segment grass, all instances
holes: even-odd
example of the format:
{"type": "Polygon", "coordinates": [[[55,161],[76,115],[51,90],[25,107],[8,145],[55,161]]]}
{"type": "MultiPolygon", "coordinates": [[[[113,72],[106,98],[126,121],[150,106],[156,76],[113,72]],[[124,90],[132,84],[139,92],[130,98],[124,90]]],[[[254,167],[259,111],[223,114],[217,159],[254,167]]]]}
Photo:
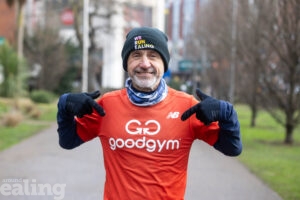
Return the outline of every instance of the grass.
{"type": "Polygon", "coordinates": [[[285,133],[284,128],[276,123],[268,113],[261,111],[258,116],[257,121],[257,125],[254,129],[249,126],[250,122],[250,110],[245,106],[236,106],[241,125],[242,140],[244,148],[243,152],[239,158],[241,162],[245,164],[253,173],[259,177],[285,200],[296,200],[300,199],[300,189],[299,191],[300,182],[300,126],[294,132],[294,136],[295,144],[291,145],[287,145],[283,144],[285,133]]]}
{"type": "Polygon", "coordinates": [[[0,151],[10,147],[11,146],[33,135],[43,129],[47,127],[47,125],[45,124],[38,124],[34,125],[24,122],[22,122],[22,123],[15,127],[2,127],[1,125],[0,142],[0,151]]]}
{"type": "Polygon", "coordinates": [[[57,108],[57,107],[56,103],[52,103],[54,104],[40,104],[38,105],[42,113],[41,118],[40,116],[39,120],[44,121],[52,121],[52,122],[56,120],[57,108]]]}
{"type": "MultiPolygon", "coordinates": [[[[16,126],[11,126],[11,127],[0,124],[0,151],[10,147],[31,136],[46,128],[55,121],[56,117],[56,111],[57,111],[55,102],[52,104],[34,104],[34,109],[39,111],[40,114],[38,118],[31,118],[25,113],[22,121],[16,126]]],[[[0,98],[0,117],[4,119],[3,115],[11,110],[12,105],[12,101],[8,99],[0,98]]]]}

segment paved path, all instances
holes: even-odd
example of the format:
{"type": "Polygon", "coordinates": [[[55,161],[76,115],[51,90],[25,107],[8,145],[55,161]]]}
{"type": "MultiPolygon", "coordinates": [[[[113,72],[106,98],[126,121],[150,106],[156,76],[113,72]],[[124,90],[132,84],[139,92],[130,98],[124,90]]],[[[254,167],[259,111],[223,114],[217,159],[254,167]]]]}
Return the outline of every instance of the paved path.
{"type": "MultiPolygon", "coordinates": [[[[56,199],[75,200],[93,200],[102,199],[104,178],[105,176],[103,166],[102,153],[98,138],[73,150],[67,150],[61,149],[58,145],[58,138],[56,130],[56,123],[48,129],[26,140],[15,146],[0,153],[0,199],[19,200],[35,199],[44,200],[56,199]],[[5,194],[23,192],[23,195],[15,195],[3,196],[3,190],[5,194]],[[47,189],[41,190],[38,184],[44,186],[48,186],[49,192],[47,189]],[[8,181],[15,181],[15,183],[5,183],[8,181]],[[39,192],[43,193],[44,190],[44,195],[39,195],[39,192]],[[33,196],[35,187],[37,191],[33,196]],[[65,189],[63,184],[66,184],[65,189]]],[[[254,176],[241,164],[234,158],[224,156],[201,142],[194,143],[190,157],[188,182],[187,185],[186,200],[282,200],[279,196],[254,176]]]]}

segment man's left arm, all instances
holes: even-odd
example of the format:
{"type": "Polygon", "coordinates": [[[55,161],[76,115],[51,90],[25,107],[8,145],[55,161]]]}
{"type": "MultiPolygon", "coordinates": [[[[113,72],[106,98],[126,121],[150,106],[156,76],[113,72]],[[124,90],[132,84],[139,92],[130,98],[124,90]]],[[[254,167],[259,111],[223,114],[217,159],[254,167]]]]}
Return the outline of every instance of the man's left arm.
{"type": "Polygon", "coordinates": [[[200,89],[196,89],[196,93],[200,100],[200,102],[184,112],[181,117],[181,120],[185,121],[187,119],[192,115],[195,114],[197,119],[201,121],[206,125],[208,125],[214,122],[218,121],[220,129],[219,136],[217,141],[214,145],[214,148],[220,151],[228,156],[237,156],[241,153],[242,149],[242,145],[240,137],[240,127],[236,111],[234,110],[233,105],[225,101],[216,99],[203,93],[200,89]]]}
{"type": "Polygon", "coordinates": [[[219,125],[220,129],[218,141],[214,144],[214,148],[218,150],[226,155],[231,156],[238,156],[242,151],[242,144],[240,134],[240,125],[238,119],[237,114],[233,107],[233,105],[225,101],[220,100],[220,114],[219,125]]]}

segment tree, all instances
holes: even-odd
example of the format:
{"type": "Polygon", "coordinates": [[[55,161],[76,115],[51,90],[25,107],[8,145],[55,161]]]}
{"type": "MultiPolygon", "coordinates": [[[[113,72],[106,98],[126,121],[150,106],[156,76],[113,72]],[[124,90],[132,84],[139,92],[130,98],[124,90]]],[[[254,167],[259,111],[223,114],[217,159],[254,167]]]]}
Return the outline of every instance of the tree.
{"type": "Polygon", "coordinates": [[[21,86],[20,71],[19,67],[22,62],[22,60],[18,58],[17,52],[7,43],[4,43],[4,44],[0,46],[0,69],[2,69],[3,78],[3,82],[0,85],[0,95],[6,97],[14,97],[17,95],[16,94],[20,93],[21,86]]]}
{"type": "Polygon", "coordinates": [[[5,72],[4,75],[4,87],[3,91],[5,95],[9,96],[13,96],[17,97],[21,92],[23,88],[22,84],[23,78],[21,75],[21,71],[26,71],[24,70],[25,66],[24,63],[25,59],[23,57],[23,38],[24,34],[23,11],[23,6],[27,0],[6,0],[7,5],[11,7],[15,6],[14,7],[15,11],[15,24],[16,24],[14,41],[12,42],[13,48],[7,44],[2,48],[2,55],[8,52],[10,53],[6,57],[2,57],[2,62],[4,62],[3,67],[5,72]],[[15,53],[14,48],[18,51],[15,53]]]}
{"type": "Polygon", "coordinates": [[[265,23],[265,19],[269,18],[269,12],[266,11],[269,9],[269,1],[262,1],[250,4],[246,1],[241,1],[239,5],[240,5],[239,19],[238,24],[239,29],[238,44],[238,54],[239,58],[243,64],[239,66],[238,72],[240,79],[239,84],[238,91],[240,99],[248,104],[251,110],[251,119],[250,124],[253,128],[256,123],[256,118],[260,104],[259,99],[259,94],[261,91],[259,80],[260,75],[262,66],[266,65],[267,61],[265,58],[266,40],[265,42],[262,36],[265,23]]]}
{"type": "MultiPolygon", "coordinates": [[[[293,131],[300,123],[300,34],[300,2],[297,0],[271,0],[255,1],[239,1],[238,37],[237,50],[238,55],[237,60],[237,73],[236,85],[239,85],[237,92],[237,99],[248,104],[252,111],[251,125],[255,126],[255,120],[259,106],[267,110],[276,121],[285,127],[285,143],[289,144],[293,144],[293,131]]],[[[211,66],[210,71],[213,73],[207,73],[210,77],[213,90],[217,91],[219,97],[223,97],[221,91],[227,91],[229,75],[228,77],[230,56],[228,52],[231,48],[230,29],[232,21],[230,18],[231,12],[229,1],[211,0],[205,6],[199,13],[200,22],[196,22],[194,34],[190,41],[200,41],[200,49],[193,47],[192,52],[200,52],[203,47],[203,41],[205,41],[205,47],[211,66]]]]}
{"type": "Polygon", "coordinates": [[[6,0],[7,5],[11,7],[14,6],[15,8],[16,18],[16,24],[17,26],[15,32],[15,41],[17,41],[15,49],[16,47],[18,55],[18,56],[21,60],[22,59],[23,53],[23,41],[24,33],[23,14],[23,7],[26,0],[6,0]]]}
{"type": "Polygon", "coordinates": [[[263,67],[260,79],[263,90],[261,94],[261,98],[265,108],[277,122],[285,127],[285,138],[284,142],[287,144],[293,144],[293,132],[300,122],[300,42],[300,15],[299,11],[300,7],[300,2],[297,0],[279,0],[277,1],[268,1],[269,5],[268,13],[270,17],[266,18],[262,36],[268,45],[268,48],[264,49],[265,55],[268,60],[268,64],[263,67]]]}
{"type": "Polygon", "coordinates": [[[58,31],[53,28],[48,27],[44,27],[39,29],[35,33],[35,35],[31,37],[27,36],[25,40],[24,51],[29,63],[32,67],[37,64],[40,67],[38,75],[36,80],[35,89],[41,89],[45,90],[52,91],[56,90],[60,82],[60,81],[68,67],[69,66],[67,62],[68,61],[64,45],[59,38],[58,31]]]}
{"type": "Polygon", "coordinates": [[[199,8],[200,10],[195,18],[193,31],[192,31],[186,46],[186,55],[195,60],[200,60],[204,64],[203,69],[204,69],[201,80],[201,85],[211,89],[213,96],[224,99],[229,99],[230,70],[230,59],[231,37],[231,29],[230,25],[231,19],[230,10],[231,12],[230,0],[226,0],[222,1],[218,0],[213,0],[199,8]],[[210,64],[210,68],[208,68],[206,61],[203,60],[202,56],[203,54],[207,55],[207,60],[210,64]]]}

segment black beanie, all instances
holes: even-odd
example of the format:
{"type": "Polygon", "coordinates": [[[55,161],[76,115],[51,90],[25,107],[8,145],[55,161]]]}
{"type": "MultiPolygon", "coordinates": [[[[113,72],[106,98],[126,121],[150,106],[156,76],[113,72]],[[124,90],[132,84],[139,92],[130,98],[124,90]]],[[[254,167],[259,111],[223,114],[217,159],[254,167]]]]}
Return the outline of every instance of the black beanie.
{"type": "Polygon", "coordinates": [[[130,53],[131,52],[135,50],[148,49],[152,49],[158,52],[160,55],[164,63],[164,71],[166,72],[168,69],[168,65],[170,58],[170,54],[169,54],[167,42],[168,40],[167,36],[163,32],[156,28],[146,27],[137,27],[139,28],[134,28],[127,34],[125,42],[122,51],[121,55],[123,60],[123,67],[126,72],[127,70],[127,63],[128,57],[130,53]]]}

